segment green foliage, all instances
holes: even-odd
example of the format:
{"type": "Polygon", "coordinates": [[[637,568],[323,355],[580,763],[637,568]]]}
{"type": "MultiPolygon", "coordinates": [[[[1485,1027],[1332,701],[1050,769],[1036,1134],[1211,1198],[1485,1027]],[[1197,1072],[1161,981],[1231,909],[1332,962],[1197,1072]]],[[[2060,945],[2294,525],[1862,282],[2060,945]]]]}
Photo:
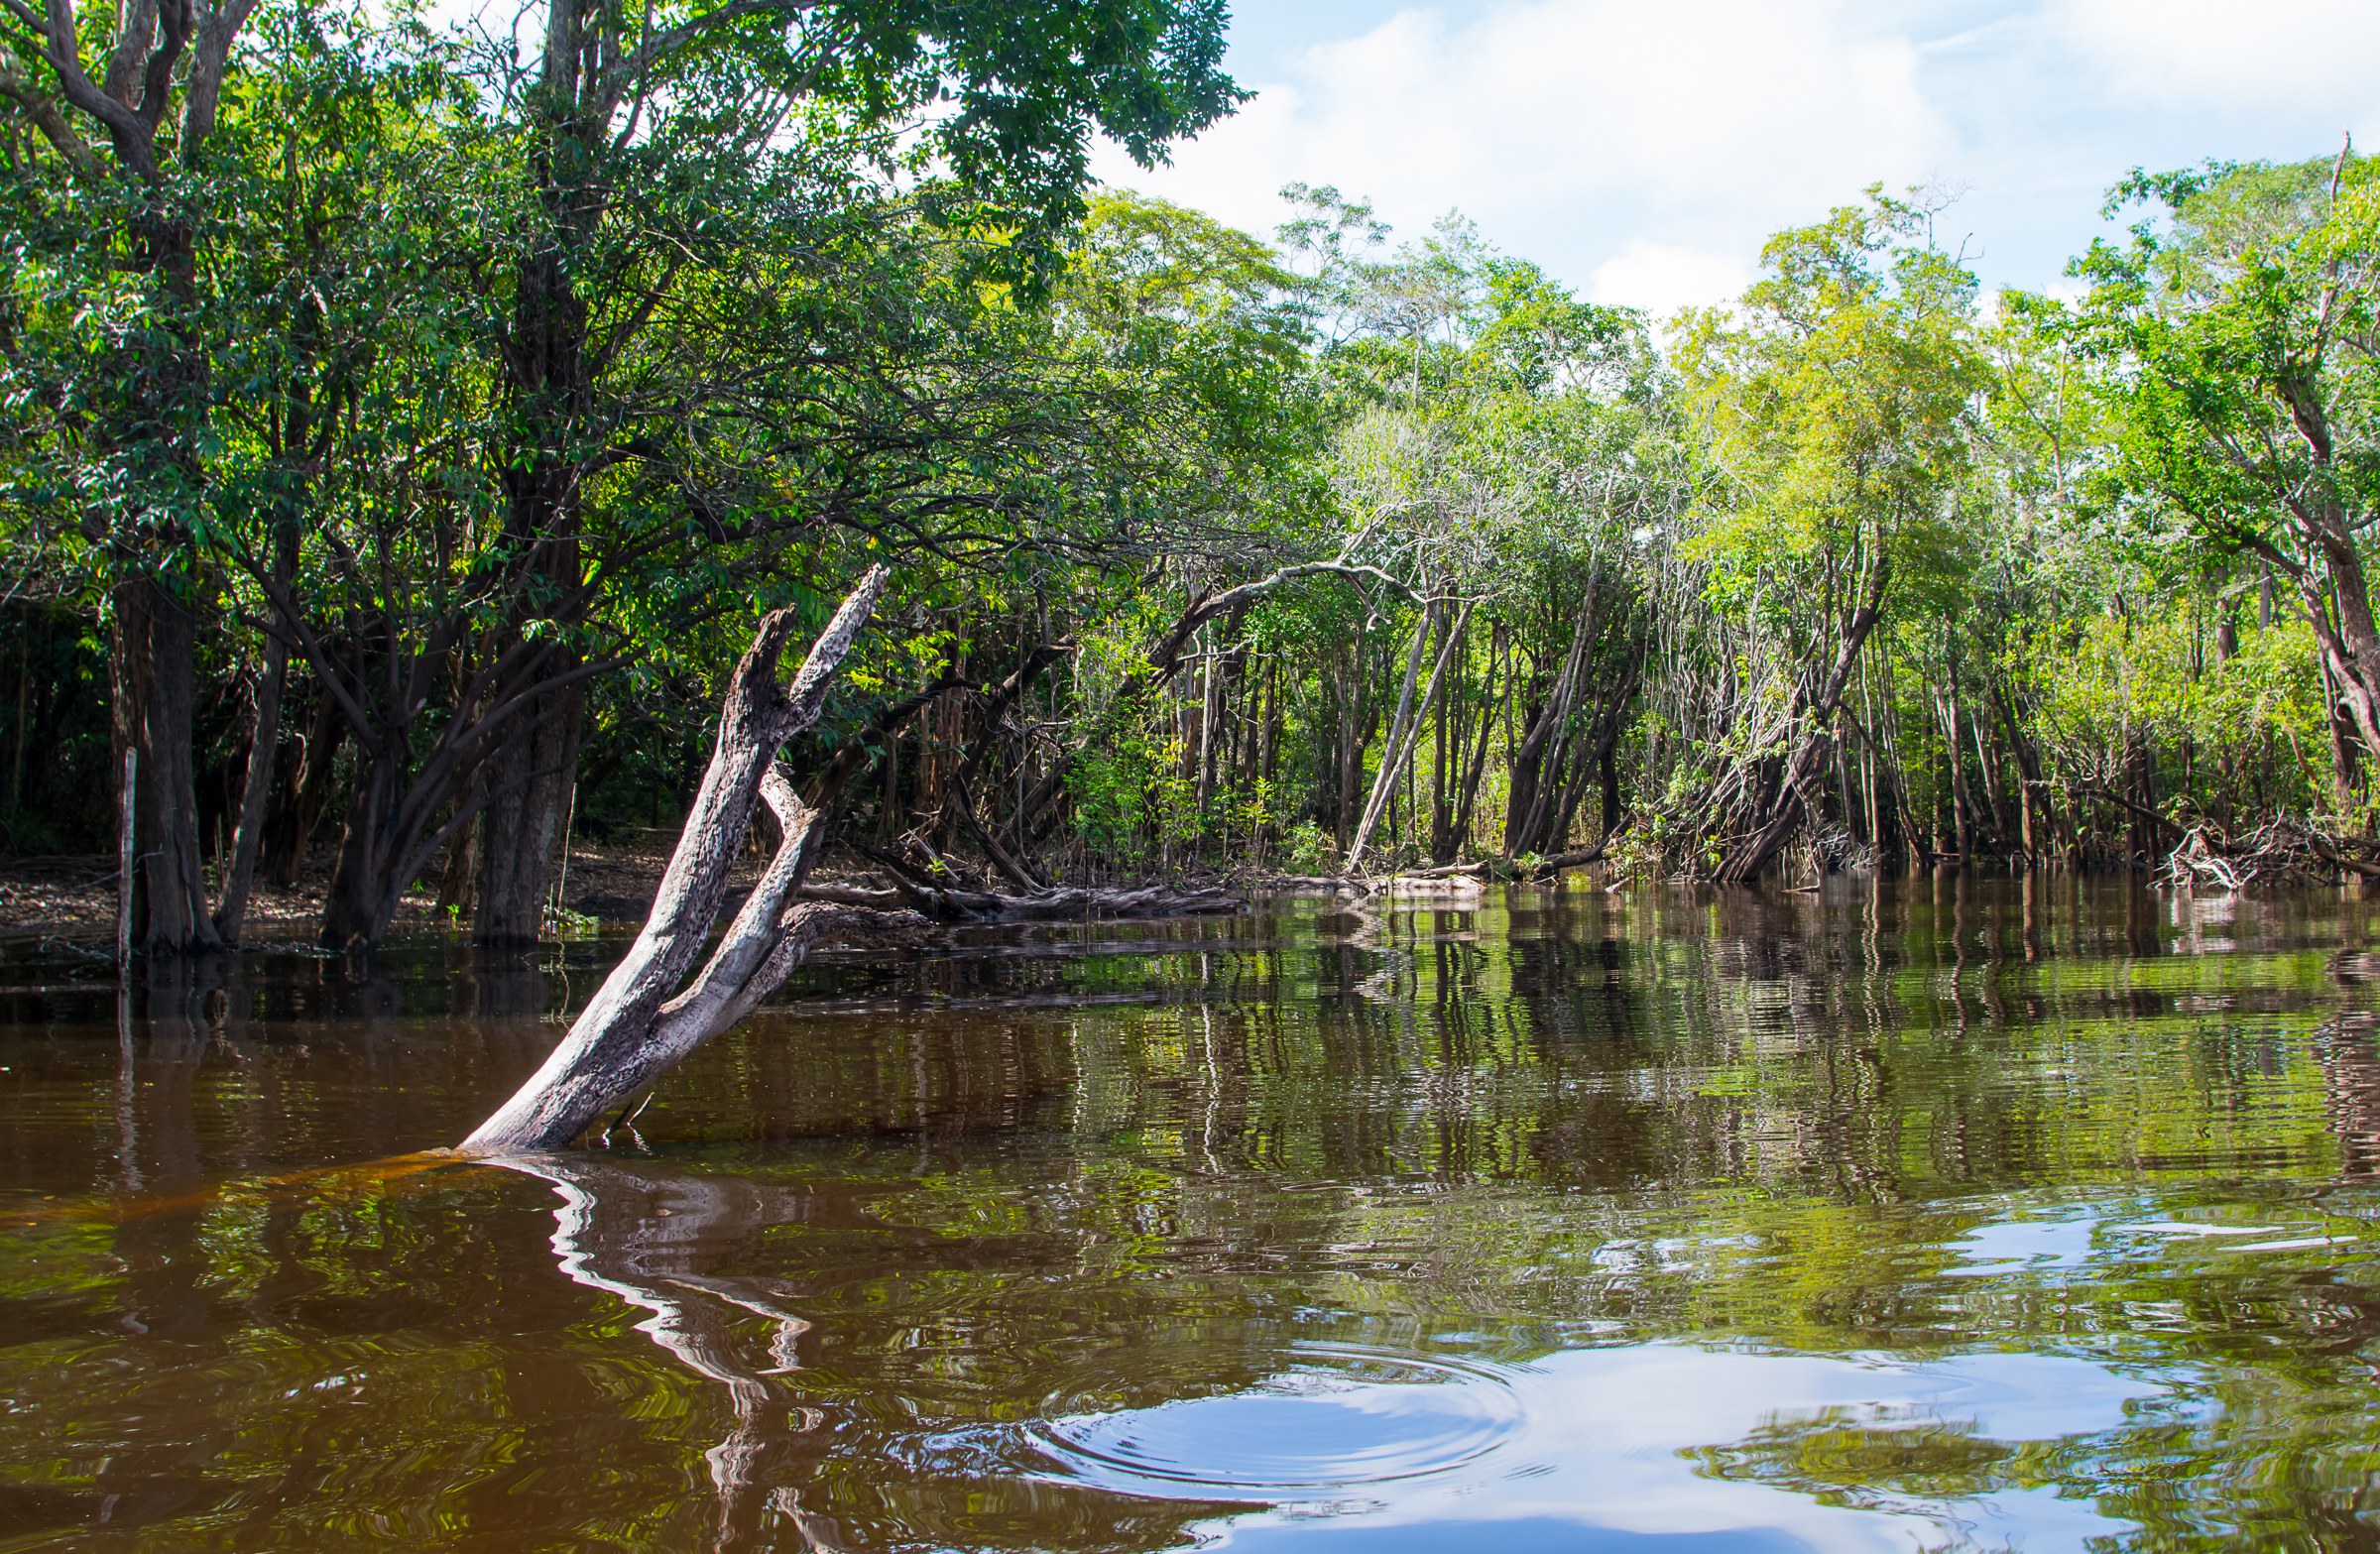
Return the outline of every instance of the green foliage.
{"type": "MultiPolygon", "coordinates": [[[[2079,261],[2085,299],[1982,299],[1923,195],[1868,197],[1772,238],[1744,297],[1655,333],[1639,314],[1588,302],[1455,214],[1400,242],[1364,199],[1301,184],[1272,243],[1167,202],[1088,183],[1088,146],[1104,134],[1145,166],[1234,107],[1219,0],[837,0],[813,6],[663,5],[631,71],[440,34],[414,12],[268,4],[248,24],[209,140],[146,182],[49,140],[15,96],[0,167],[0,550],[13,580],[103,635],[122,581],[152,576],[202,622],[196,749],[211,823],[245,771],[244,716],[277,641],[295,662],[296,695],[344,719],[347,834],[396,838],[384,874],[412,881],[499,779],[505,712],[574,685],[589,826],[664,825],[700,770],[717,693],[760,612],[792,605],[813,625],[870,560],[898,574],[802,763],[866,740],[852,833],[948,860],[967,845],[943,784],[962,779],[1007,845],[1045,872],[1329,865],[1371,809],[1386,862],[1560,853],[1618,823],[1627,868],[1704,872],[1778,802],[1786,757],[1807,750],[1793,824],[1836,865],[1935,850],[2127,857],[2148,825],[2354,807],[2380,742],[2380,644],[2356,570],[2380,483],[2380,178],[2357,158],[2135,175],[2114,195],[2157,214],[2079,261]],[[934,682],[965,686],[888,736],[877,714],[934,682]],[[1012,703],[994,688],[1025,660],[1037,665],[1012,703]]],[[[91,836],[91,820],[15,796],[9,840],[91,836]]],[[[616,42],[629,12],[592,0],[559,19],[616,42]]]]}
{"type": "Polygon", "coordinates": [[[1763,627],[1797,637],[1837,611],[1868,568],[1889,563],[1903,588],[1935,603],[1968,568],[1967,535],[1954,504],[1972,458],[1972,402],[1988,381],[1974,326],[1974,278],[1928,240],[1926,212],[1873,190],[1867,206],[1840,208],[1823,224],[1779,234],[1763,250],[1764,278],[1746,293],[1739,313],[1706,312],[1691,321],[1680,343],[1680,370],[1716,477],[1702,489],[1695,535],[1680,547],[1683,559],[1708,565],[1713,602],[1723,609],[1756,611],[1763,627]]]}

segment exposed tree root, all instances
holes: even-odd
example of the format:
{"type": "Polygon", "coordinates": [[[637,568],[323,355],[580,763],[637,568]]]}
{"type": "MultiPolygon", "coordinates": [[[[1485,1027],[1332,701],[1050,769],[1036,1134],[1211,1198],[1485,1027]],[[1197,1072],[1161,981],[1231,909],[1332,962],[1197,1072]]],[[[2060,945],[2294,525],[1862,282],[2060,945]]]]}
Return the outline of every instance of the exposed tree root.
{"type": "Polygon", "coordinates": [[[2167,856],[2159,872],[2164,882],[2186,888],[2232,893],[2253,887],[2334,883],[2345,877],[2380,879],[2380,863],[2354,855],[2347,845],[2297,819],[2272,819],[2235,838],[2208,820],[2189,827],[2159,818],[2182,838],[2167,856]]]}

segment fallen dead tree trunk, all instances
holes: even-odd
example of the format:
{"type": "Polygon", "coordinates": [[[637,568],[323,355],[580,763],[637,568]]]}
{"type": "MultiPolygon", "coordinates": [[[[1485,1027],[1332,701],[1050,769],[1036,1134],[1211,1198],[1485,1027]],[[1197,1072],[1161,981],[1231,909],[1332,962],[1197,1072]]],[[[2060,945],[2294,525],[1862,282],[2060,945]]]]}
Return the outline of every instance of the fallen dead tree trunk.
{"type": "Polygon", "coordinates": [[[1479,890],[1491,883],[1529,884],[1552,879],[1571,869],[1603,861],[1616,832],[1594,845],[1536,859],[1491,858],[1401,872],[1394,875],[1269,876],[1255,883],[1278,894],[1353,897],[1454,894],[1479,890]]]}
{"type": "Polygon", "coordinates": [[[1592,846],[1532,859],[1495,858],[1411,871],[1395,878],[1415,881],[1457,878],[1471,878],[1488,881],[1530,882],[1546,880],[1570,869],[1603,861],[1607,854],[1610,838],[1606,838],[1592,846]]]}
{"type": "Polygon", "coordinates": [[[891,889],[877,890],[846,886],[811,886],[801,892],[803,898],[828,904],[884,910],[906,908],[943,923],[1065,920],[1107,917],[1153,917],[1237,911],[1245,903],[1236,892],[1218,887],[1186,891],[1160,887],[1122,890],[1060,887],[1032,893],[1012,894],[970,890],[926,879],[883,854],[869,853],[891,883],[891,889]]]}
{"type": "Polygon", "coordinates": [[[462,1143],[463,1150],[494,1155],[560,1148],[704,1043],[737,1023],[790,973],[828,923],[832,905],[794,902],[820,841],[824,812],[803,802],[775,761],[784,742],[816,720],[831,678],[865,623],[890,574],[878,566],[863,577],[816,642],[789,688],[778,684],[775,671],[796,624],[790,609],[764,618],[725,694],[714,752],[644,929],[543,1066],[462,1143]],[[783,842],[698,976],[678,989],[700,953],[726,898],[730,872],[763,797],[781,825],[783,842]]]}

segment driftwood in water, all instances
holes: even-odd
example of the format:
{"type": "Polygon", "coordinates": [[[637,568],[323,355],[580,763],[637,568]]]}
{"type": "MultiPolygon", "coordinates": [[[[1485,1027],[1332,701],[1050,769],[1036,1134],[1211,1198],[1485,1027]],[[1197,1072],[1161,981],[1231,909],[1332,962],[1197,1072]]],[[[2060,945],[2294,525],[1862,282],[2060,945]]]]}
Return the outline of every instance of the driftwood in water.
{"type": "Polygon", "coordinates": [[[544,1065],[462,1144],[466,1151],[502,1154],[561,1147],[701,1045],[738,1022],[787,976],[826,925],[831,906],[795,901],[821,836],[823,811],[803,802],[775,761],[785,741],[815,721],[833,673],[854,643],[889,575],[879,566],[862,578],[818,640],[789,688],[778,684],[775,671],[796,624],[789,609],[766,617],[726,690],[714,753],[643,930],[544,1065]],[[692,983],[679,987],[700,954],[726,898],[729,876],[760,799],[767,798],[784,837],[764,875],[692,983]]]}
{"type": "Polygon", "coordinates": [[[2258,886],[2284,887],[2353,878],[2367,881],[2380,880],[2380,864],[2352,854],[2349,846],[2303,822],[2279,816],[2236,838],[2209,821],[2186,829],[2159,815],[2183,839],[2167,856],[2160,873],[2167,882],[2185,888],[2234,892],[2258,886]]]}

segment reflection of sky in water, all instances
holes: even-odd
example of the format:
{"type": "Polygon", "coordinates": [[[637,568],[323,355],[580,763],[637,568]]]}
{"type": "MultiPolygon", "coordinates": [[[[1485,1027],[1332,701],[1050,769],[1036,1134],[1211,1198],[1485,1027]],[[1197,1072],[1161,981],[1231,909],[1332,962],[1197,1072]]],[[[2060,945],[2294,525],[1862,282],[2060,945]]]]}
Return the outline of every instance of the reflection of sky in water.
{"type": "Polygon", "coordinates": [[[1943,1269],[1947,1276],[1970,1276],[2027,1270],[2043,1270],[2080,1267],[2091,1259],[2093,1234],[2102,1222],[2096,1214],[2079,1213],[2067,1217],[2000,1220],[1977,1226],[1953,1245],[1964,1264],[1943,1269]]]}
{"type": "Polygon", "coordinates": [[[1961,1262],[1941,1269],[1945,1277],[1972,1277],[2079,1269],[2093,1262],[2112,1263],[2129,1257],[2184,1255],[2213,1252],[2234,1254],[2275,1253],[2353,1248],[2362,1245],[2362,1237],[2319,1225],[2223,1224],[2163,1220],[2118,1221],[2093,1208],[2078,1207],[2056,1214],[2037,1214],[1979,1224],[1950,1245],[1961,1262]]]}
{"type": "Polygon", "coordinates": [[[1924,1432],[2009,1444],[2109,1431],[2127,1423],[2129,1405],[2170,1395],[2168,1388],[2081,1359],[2032,1354],[1976,1354],[1924,1363],[1722,1351],[1659,1343],[1639,1347],[1572,1350],[1520,1368],[1448,1367],[1439,1379],[1330,1382],[1325,1365],[1297,1379],[1238,1394],[1060,1424],[1048,1441],[1073,1481],[1141,1496],[1264,1499],[1274,1507],[1205,1528],[1231,1550],[1270,1550],[1293,1538],[1322,1550],[1458,1548],[1491,1536],[1501,1554],[1541,1549],[1917,1549],[1952,1539],[2055,1549],[2131,1526],[2048,1492],[1999,1491],[1942,1505],[1901,1505],[1891,1511],[1823,1504],[1805,1494],[1709,1472],[1708,1449],[1790,1438],[1797,1427],[1924,1432]]]}
{"type": "Polygon", "coordinates": [[[2380,904],[2334,897],[2185,918],[2134,889],[1944,882],[1788,903],[1589,890],[1472,912],[1096,928],[1092,954],[1003,935],[961,955],[836,970],[673,1075],[640,1125],[657,1152],[582,1150],[523,1174],[425,1168],[402,1152],[466,1130],[508,1063],[526,1073],[611,949],[571,949],[571,985],[423,951],[419,977],[346,983],[315,959],[246,959],[218,1030],[170,989],[135,994],[129,1045],[108,988],[68,1010],[65,974],[28,967],[0,1020],[11,1238],[0,1250],[0,1542],[120,1548],[310,1548],[409,1527],[439,1546],[1155,1552],[1206,1543],[1234,1554],[1590,1551],[2352,1547],[2370,1523],[2380,1301],[2380,958],[2336,951],[2380,941],[2380,904]],[[1182,936],[1179,954],[1125,954],[1140,931],[1182,936]]]}

